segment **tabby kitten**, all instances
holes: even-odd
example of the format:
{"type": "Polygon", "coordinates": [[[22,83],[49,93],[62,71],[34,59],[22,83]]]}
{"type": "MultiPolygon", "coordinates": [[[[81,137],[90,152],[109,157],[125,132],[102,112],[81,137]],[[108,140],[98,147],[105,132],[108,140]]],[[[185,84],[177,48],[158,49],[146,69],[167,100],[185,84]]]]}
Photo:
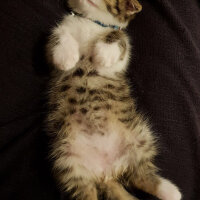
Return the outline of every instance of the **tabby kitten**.
{"type": "Polygon", "coordinates": [[[51,151],[50,155],[53,159],[53,166],[56,178],[63,190],[70,193],[72,198],[79,200],[96,200],[102,197],[111,200],[137,200],[137,198],[129,194],[123,187],[131,188],[136,187],[157,197],[163,200],[181,200],[181,195],[177,187],[167,180],[159,176],[157,168],[153,163],[156,152],[155,138],[150,129],[147,122],[136,110],[134,101],[130,96],[130,91],[125,74],[129,59],[130,49],[129,38],[123,30],[136,13],[141,11],[142,7],[137,0],[69,0],[68,4],[74,12],[70,15],[65,16],[63,20],[54,30],[47,46],[47,53],[49,61],[56,67],[51,84],[51,89],[49,95],[49,105],[51,109],[47,121],[48,130],[51,136],[51,151]]]}

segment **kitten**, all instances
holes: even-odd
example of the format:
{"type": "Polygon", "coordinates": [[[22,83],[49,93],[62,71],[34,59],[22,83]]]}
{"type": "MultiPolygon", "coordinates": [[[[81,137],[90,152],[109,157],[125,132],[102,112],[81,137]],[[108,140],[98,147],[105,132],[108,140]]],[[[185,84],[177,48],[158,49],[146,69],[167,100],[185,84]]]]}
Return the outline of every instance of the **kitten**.
{"type": "Polygon", "coordinates": [[[97,200],[103,195],[105,199],[116,200],[137,200],[137,198],[129,194],[123,187],[131,188],[135,187],[158,197],[163,200],[181,200],[181,194],[176,186],[159,175],[157,167],[152,163],[157,151],[154,136],[150,129],[147,121],[137,112],[134,100],[131,98],[129,86],[125,74],[130,55],[130,47],[129,38],[123,30],[136,13],[141,11],[142,7],[137,0],[69,0],[68,3],[74,13],[66,16],[63,20],[54,30],[47,46],[47,53],[49,61],[56,67],[51,83],[49,97],[50,112],[47,121],[47,127],[52,139],[51,144],[51,151],[50,155],[53,159],[53,166],[56,178],[63,190],[70,193],[72,198],[80,200],[97,200]]]}

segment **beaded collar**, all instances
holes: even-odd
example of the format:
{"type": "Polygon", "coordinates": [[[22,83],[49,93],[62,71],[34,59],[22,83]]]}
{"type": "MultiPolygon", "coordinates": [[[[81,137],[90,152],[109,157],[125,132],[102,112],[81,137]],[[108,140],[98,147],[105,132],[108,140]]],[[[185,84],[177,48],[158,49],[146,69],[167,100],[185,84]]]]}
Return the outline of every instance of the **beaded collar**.
{"type": "MultiPolygon", "coordinates": [[[[97,20],[93,20],[89,18],[86,18],[87,19],[103,27],[107,28],[111,28],[115,30],[120,30],[123,29],[119,26],[115,25],[109,25],[111,24],[107,25],[97,20]]],[[[73,16],[77,16],[85,18],[85,17],[81,14],[74,11],[72,11],[69,13],[73,16]]]]}

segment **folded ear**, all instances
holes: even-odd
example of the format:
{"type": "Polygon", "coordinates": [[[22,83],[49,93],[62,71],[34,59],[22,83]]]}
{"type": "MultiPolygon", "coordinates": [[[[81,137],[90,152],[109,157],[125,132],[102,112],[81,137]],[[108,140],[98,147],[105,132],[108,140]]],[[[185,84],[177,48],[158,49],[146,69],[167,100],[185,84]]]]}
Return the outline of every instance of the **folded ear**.
{"type": "Polygon", "coordinates": [[[129,16],[139,12],[142,10],[142,5],[136,0],[127,0],[126,3],[126,7],[127,13],[129,16]]]}

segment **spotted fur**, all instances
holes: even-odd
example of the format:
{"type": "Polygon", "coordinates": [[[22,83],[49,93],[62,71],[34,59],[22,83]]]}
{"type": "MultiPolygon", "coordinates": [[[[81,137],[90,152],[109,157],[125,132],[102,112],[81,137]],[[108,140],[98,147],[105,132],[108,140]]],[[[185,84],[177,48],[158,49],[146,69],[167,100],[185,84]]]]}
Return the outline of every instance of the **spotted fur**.
{"type": "Polygon", "coordinates": [[[48,132],[51,139],[50,157],[53,162],[53,170],[57,181],[62,190],[69,193],[73,199],[82,200],[97,200],[103,198],[109,200],[139,200],[124,189],[136,187],[156,196],[163,200],[181,200],[181,195],[177,187],[167,180],[158,175],[158,170],[154,163],[154,158],[157,153],[156,142],[156,138],[150,129],[148,121],[136,110],[135,102],[130,94],[130,90],[126,75],[126,70],[130,56],[130,44],[129,39],[125,31],[101,27],[91,21],[94,19],[98,20],[99,14],[102,18],[103,22],[109,24],[110,22],[120,26],[125,27],[136,12],[141,11],[141,6],[137,0],[69,0],[69,5],[77,12],[85,17],[75,16],[66,16],[62,22],[54,29],[47,46],[47,56],[50,63],[54,65],[56,69],[53,71],[50,84],[49,97],[49,112],[46,123],[48,132]]]}

